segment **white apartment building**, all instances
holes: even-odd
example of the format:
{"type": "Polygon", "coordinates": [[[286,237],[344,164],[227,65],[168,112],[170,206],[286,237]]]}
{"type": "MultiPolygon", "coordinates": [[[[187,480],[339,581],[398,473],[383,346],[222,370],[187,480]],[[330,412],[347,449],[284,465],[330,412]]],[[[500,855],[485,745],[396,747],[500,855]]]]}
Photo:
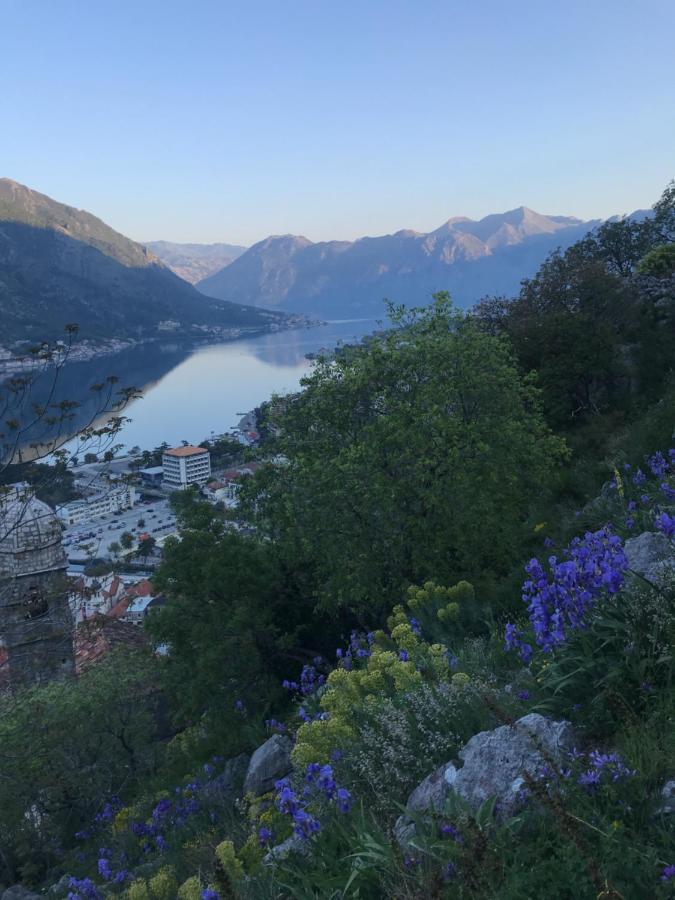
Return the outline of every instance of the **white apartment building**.
{"type": "Polygon", "coordinates": [[[113,487],[98,494],[79,500],[72,501],[57,508],[57,514],[62,521],[69,525],[75,525],[119,511],[132,508],[135,502],[136,494],[133,486],[125,484],[113,487]]]}
{"type": "Polygon", "coordinates": [[[209,451],[201,447],[189,445],[166,450],[163,454],[162,462],[163,472],[163,485],[170,488],[183,489],[193,484],[203,486],[210,478],[211,474],[210,455],[209,451]]]}

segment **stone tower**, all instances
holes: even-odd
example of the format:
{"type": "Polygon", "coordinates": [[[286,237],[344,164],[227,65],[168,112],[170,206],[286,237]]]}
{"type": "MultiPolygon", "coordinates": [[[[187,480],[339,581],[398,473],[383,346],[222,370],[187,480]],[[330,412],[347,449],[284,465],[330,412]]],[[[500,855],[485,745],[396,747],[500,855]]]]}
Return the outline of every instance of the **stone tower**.
{"type": "Polygon", "coordinates": [[[74,624],[68,604],[65,573],[66,558],[62,543],[62,530],[56,515],[48,505],[37,499],[29,485],[20,483],[0,490],[0,644],[6,651],[10,683],[15,686],[39,683],[74,674],[73,637],[74,624]]]}

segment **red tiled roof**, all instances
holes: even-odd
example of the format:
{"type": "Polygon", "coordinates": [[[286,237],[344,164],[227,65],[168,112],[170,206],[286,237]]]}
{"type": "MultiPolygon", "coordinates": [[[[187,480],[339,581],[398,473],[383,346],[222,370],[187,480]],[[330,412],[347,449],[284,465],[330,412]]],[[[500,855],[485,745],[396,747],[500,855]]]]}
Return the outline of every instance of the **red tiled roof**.
{"type": "Polygon", "coordinates": [[[152,583],[147,579],[145,579],[132,586],[127,590],[127,596],[138,597],[151,596],[154,592],[152,583]]]}
{"type": "Polygon", "coordinates": [[[133,649],[137,649],[147,645],[147,639],[141,629],[128,623],[102,615],[97,615],[79,625],[75,634],[74,645],[76,674],[79,674],[92,665],[98,662],[110,652],[118,647],[123,646],[133,649]]]}
{"type": "Polygon", "coordinates": [[[164,450],[164,455],[167,455],[177,457],[184,457],[207,453],[208,451],[204,448],[196,446],[184,446],[181,447],[164,450]]]}

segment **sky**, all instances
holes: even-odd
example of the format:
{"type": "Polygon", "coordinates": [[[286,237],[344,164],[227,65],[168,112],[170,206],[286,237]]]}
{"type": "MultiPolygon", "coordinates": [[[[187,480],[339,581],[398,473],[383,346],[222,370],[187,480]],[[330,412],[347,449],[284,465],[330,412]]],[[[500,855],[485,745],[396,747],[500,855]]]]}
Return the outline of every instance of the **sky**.
{"type": "Polygon", "coordinates": [[[475,218],[524,205],[543,213],[598,218],[652,205],[675,172],[675,4],[670,0],[481,0],[245,0],[0,0],[0,174],[96,215],[133,239],[251,244],[271,234],[300,233],[313,240],[351,239],[409,228],[428,232],[455,214],[475,218]]]}

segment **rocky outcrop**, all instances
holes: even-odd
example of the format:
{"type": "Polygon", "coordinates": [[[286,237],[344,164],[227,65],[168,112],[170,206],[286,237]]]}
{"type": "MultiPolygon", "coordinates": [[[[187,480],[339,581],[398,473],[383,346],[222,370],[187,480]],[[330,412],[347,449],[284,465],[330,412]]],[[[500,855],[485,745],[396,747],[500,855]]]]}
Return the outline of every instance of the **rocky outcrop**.
{"type": "Polygon", "coordinates": [[[276,781],[290,773],[292,768],[291,759],[292,741],[287,737],[276,733],[271,737],[254,752],[249,764],[244,783],[244,794],[259,796],[272,790],[276,781]]]}
{"type": "Polygon", "coordinates": [[[661,791],[660,798],[660,804],[656,812],[663,815],[675,815],[675,779],[672,779],[667,781],[661,791]]]}
{"type": "Polygon", "coordinates": [[[631,571],[641,576],[654,584],[658,585],[675,572],[675,550],[672,542],[663,533],[657,532],[645,532],[625,542],[625,551],[631,571]]]}
{"type": "Polygon", "coordinates": [[[16,885],[6,889],[1,895],[0,900],[41,900],[40,896],[21,885],[16,885]]]}
{"type": "Polygon", "coordinates": [[[567,721],[554,721],[532,712],[512,724],[480,733],[471,738],[458,755],[464,764],[460,767],[451,762],[442,766],[426,778],[410,795],[404,815],[396,822],[395,832],[400,844],[407,844],[414,833],[414,823],[410,814],[441,812],[452,793],[461,798],[474,812],[489,798],[496,798],[496,815],[501,819],[508,818],[515,810],[520,792],[523,787],[525,774],[533,775],[549,764],[561,764],[566,752],[572,748],[574,739],[572,727],[567,721]]]}

